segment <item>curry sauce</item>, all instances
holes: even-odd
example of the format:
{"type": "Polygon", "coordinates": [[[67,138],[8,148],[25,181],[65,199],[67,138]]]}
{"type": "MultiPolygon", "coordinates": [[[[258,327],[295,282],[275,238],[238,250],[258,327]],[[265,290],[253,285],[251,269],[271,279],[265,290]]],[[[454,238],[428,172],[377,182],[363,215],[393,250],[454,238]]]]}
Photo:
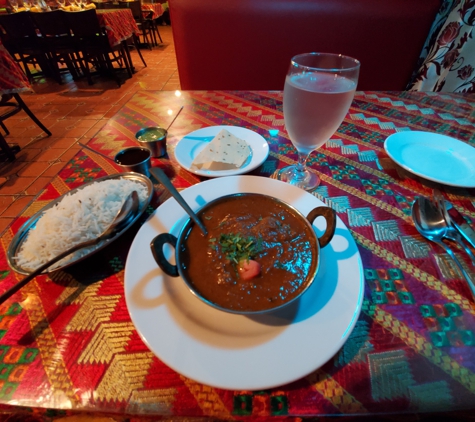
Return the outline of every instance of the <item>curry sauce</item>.
{"type": "Polygon", "coordinates": [[[274,308],[287,302],[299,294],[313,278],[316,271],[318,256],[317,241],[312,228],[304,218],[293,209],[274,199],[263,195],[246,194],[245,196],[232,196],[223,201],[216,202],[201,212],[200,216],[209,233],[205,236],[194,224],[185,235],[180,250],[181,270],[196,291],[207,300],[223,308],[241,311],[254,311],[274,308]],[[244,259],[257,261],[260,265],[260,273],[250,280],[243,280],[239,274],[239,262],[244,259]]]}

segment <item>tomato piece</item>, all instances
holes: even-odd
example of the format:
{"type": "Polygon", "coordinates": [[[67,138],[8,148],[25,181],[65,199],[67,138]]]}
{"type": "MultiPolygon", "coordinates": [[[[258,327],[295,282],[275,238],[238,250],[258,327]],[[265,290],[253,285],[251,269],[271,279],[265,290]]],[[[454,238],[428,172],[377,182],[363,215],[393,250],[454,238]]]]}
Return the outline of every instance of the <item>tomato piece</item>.
{"type": "Polygon", "coordinates": [[[256,277],[260,274],[261,270],[261,266],[257,261],[251,260],[243,260],[239,262],[238,268],[238,272],[242,280],[249,280],[256,277]]]}

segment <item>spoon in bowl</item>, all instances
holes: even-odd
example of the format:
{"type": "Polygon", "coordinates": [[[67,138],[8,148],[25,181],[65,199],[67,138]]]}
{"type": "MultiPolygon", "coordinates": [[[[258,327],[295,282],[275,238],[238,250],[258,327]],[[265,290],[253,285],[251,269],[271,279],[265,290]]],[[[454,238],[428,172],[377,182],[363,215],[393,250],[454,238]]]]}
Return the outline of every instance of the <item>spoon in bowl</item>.
{"type": "Polygon", "coordinates": [[[412,205],[412,218],[416,228],[421,235],[442,247],[453,260],[466,280],[475,300],[475,286],[468,273],[464,268],[450,247],[443,242],[443,238],[447,238],[448,226],[436,207],[436,205],[426,198],[418,197],[412,205]]]}
{"type": "Polygon", "coordinates": [[[133,191],[125,200],[121,208],[110,225],[97,237],[78,244],[61,253],[36,269],[20,281],[5,292],[0,295],[0,304],[2,303],[19,290],[35,277],[55,263],[73,253],[81,249],[98,244],[101,241],[106,240],[111,238],[126,226],[135,216],[139,208],[139,198],[137,192],[133,191]]]}
{"type": "Polygon", "coordinates": [[[178,203],[187,213],[191,218],[200,228],[204,235],[208,234],[207,230],[202,222],[199,218],[189,206],[183,197],[173,185],[171,181],[161,169],[157,167],[152,167],[150,170],[151,174],[157,179],[174,198],[178,203]]]}
{"type": "Polygon", "coordinates": [[[89,150],[90,151],[95,153],[96,154],[101,156],[106,159],[116,163],[117,164],[114,159],[84,144],[80,142],[76,142],[79,143],[77,144],[84,148],[89,150]]]}
{"type": "Polygon", "coordinates": [[[166,130],[167,133],[168,131],[177,118],[180,114],[184,107],[185,106],[181,106],[179,110],[171,122],[165,130],[166,130]]]}

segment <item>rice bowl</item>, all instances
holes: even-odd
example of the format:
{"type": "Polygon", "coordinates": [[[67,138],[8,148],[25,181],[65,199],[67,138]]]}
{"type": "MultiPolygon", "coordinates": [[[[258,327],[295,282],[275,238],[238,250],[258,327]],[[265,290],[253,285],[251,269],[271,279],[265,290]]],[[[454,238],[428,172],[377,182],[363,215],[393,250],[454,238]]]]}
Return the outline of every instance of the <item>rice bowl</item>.
{"type": "Polygon", "coordinates": [[[48,204],[25,223],[16,234],[10,244],[7,254],[9,264],[15,271],[25,274],[29,273],[58,254],[79,243],[99,236],[112,222],[127,196],[134,190],[138,192],[140,204],[137,216],[113,238],[98,245],[80,250],[70,255],[49,268],[48,272],[69,266],[100,250],[127,230],[143,213],[149,204],[153,194],[153,186],[150,179],[140,174],[134,173],[123,173],[98,179],[73,190],[48,204]]]}

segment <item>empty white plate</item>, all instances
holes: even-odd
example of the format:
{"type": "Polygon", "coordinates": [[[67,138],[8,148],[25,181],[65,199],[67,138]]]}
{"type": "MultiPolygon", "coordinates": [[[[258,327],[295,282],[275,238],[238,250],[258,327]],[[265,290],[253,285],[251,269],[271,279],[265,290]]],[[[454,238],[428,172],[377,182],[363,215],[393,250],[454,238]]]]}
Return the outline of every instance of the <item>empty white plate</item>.
{"type": "Polygon", "coordinates": [[[414,174],[435,182],[450,186],[471,188],[475,187],[475,148],[466,143],[451,137],[435,133],[420,131],[412,131],[408,132],[399,132],[389,136],[386,140],[384,146],[387,153],[395,162],[405,169],[414,174]]]}

